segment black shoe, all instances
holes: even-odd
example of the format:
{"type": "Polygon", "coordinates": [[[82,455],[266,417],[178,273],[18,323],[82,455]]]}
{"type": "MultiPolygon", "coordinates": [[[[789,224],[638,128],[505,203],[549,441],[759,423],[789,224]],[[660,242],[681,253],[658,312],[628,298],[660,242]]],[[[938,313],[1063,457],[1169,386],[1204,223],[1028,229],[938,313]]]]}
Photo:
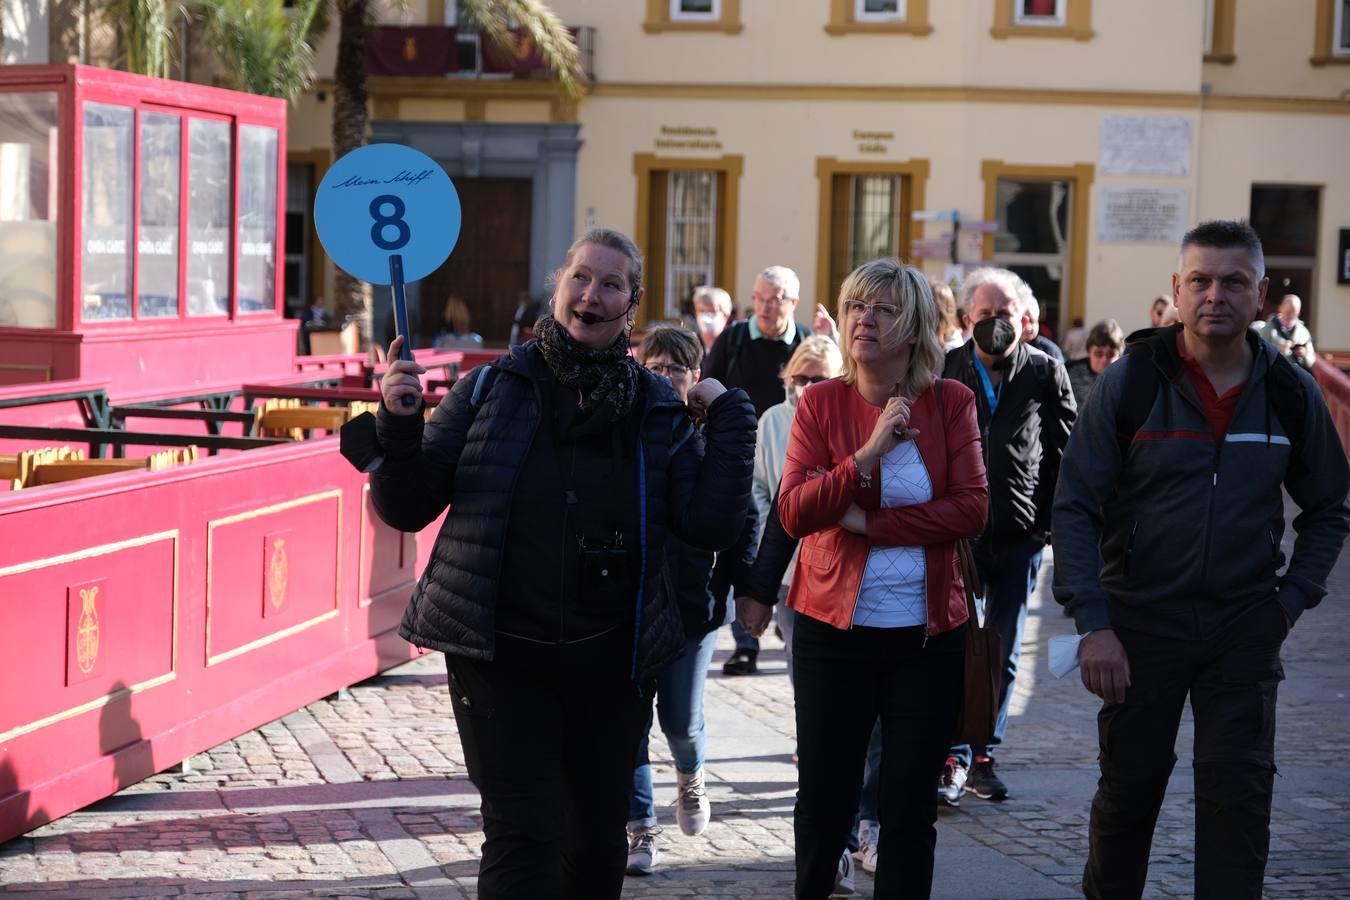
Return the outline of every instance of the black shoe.
{"type": "Polygon", "coordinates": [[[757,671],[756,661],[757,657],[757,650],[738,648],[724,664],[722,670],[724,675],[731,676],[751,675],[757,671]]]}
{"type": "Polygon", "coordinates": [[[1008,789],[994,771],[995,764],[994,760],[988,757],[977,757],[972,763],[965,786],[966,791],[974,794],[981,799],[999,802],[1008,798],[1008,789]]]}

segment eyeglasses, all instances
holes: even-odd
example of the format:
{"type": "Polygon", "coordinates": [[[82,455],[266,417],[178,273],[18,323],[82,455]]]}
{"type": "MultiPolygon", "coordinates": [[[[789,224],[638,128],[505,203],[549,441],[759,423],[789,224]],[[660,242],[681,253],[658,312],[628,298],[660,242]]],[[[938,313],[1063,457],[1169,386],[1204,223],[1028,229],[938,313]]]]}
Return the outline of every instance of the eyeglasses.
{"type": "Polygon", "coordinates": [[[876,320],[893,321],[898,317],[900,310],[896,305],[887,303],[867,303],[861,300],[853,299],[843,300],[842,307],[845,315],[860,316],[870,310],[876,320]]]}
{"type": "Polygon", "coordinates": [[[803,388],[809,385],[819,383],[828,380],[828,376],[823,375],[809,376],[799,374],[792,376],[793,385],[799,388],[803,388]]]}
{"type": "Polygon", "coordinates": [[[650,371],[659,376],[665,377],[671,380],[680,380],[687,376],[691,370],[683,365],[673,364],[655,364],[647,366],[650,371]]]}

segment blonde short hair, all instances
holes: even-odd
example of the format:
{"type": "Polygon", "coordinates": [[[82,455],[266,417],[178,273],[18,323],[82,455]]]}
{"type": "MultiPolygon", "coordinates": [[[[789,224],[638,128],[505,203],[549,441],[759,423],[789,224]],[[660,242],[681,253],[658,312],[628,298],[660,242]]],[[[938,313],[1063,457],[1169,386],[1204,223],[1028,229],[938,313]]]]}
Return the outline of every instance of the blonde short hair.
{"type": "Polygon", "coordinates": [[[835,341],[825,335],[814,335],[803,340],[793,352],[782,372],[785,386],[790,386],[793,378],[813,362],[819,362],[825,370],[827,377],[834,377],[840,374],[843,367],[843,358],[840,350],[835,341]]]}
{"type": "MultiPolygon", "coordinates": [[[[928,279],[916,268],[905,264],[897,258],[881,258],[861,265],[846,277],[841,287],[838,302],[838,317],[842,324],[844,317],[843,304],[848,299],[893,303],[900,311],[894,327],[903,340],[912,340],[914,344],[908,371],[901,377],[900,390],[903,397],[916,398],[929,388],[940,373],[944,359],[944,352],[937,336],[937,308],[928,279]]],[[[844,352],[843,379],[847,384],[855,384],[857,376],[857,367],[850,353],[844,352]]]]}

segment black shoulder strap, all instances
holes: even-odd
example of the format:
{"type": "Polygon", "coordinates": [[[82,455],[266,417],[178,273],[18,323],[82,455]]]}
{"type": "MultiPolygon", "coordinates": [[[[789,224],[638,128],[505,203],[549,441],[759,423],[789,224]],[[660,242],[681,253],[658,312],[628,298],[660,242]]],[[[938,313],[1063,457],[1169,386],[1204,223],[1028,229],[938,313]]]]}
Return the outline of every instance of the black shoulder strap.
{"type": "Polygon", "coordinates": [[[482,406],[488,392],[498,373],[496,366],[489,364],[484,364],[478,372],[471,398],[471,405],[476,413],[482,406]]]}
{"type": "Polygon", "coordinates": [[[1120,455],[1123,461],[1136,434],[1144,424],[1153,406],[1162,383],[1161,374],[1155,364],[1151,349],[1143,344],[1136,344],[1128,348],[1123,361],[1126,373],[1116,416],[1116,429],[1120,455]]]}
{"type": "Polygon", "coordinates": [[[734,330],[728,341],[727,360],[724,373],[729,379],[736,360],[744,346],[749,343],[749,326],[748,322],[743,321],[734,323],[730,327],[734,330]]]}
{"type": "Polygon", "coordinates": [[[1304,424],[1307,408],[1307,398],[1304,385],[1292,363],[1281,354],[1276,354],[1267,375],[1268,389],[1275,391],[1269,399],[1276,415],[1291,444],[1291,449],[1295,451],[1302,445],[1304,424]]]}

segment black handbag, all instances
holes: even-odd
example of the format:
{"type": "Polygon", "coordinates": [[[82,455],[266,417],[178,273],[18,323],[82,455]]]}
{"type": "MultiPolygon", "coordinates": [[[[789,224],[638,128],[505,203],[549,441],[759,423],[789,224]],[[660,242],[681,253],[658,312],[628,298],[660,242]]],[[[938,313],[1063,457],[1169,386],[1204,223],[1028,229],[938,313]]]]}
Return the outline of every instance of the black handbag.
{"type": "MultiPolygon", "coordinates": [[[[968,538],[955,541],[969,617],[965,637],[964,679],[963,696],[956,728],[954,743],[984,746],[993,738],[998,710],[1003,670],[1001,637],[997,632],[980,625],[975,597],[984,594],[968,538]]],[[[945,432],[945,410],[943,402],[943,381],[940,377],[933,385],[945,432]]]]}
{"type": "Polygon", "coordinates": [[[955,743],[985,746],[993,737],[998,711],[1003,672],[1001,635],[991,629],[980,625],[975,602],[976,592],[982,592],[968,539],[961,539],[956,542],[969,615],[965,638],[964,680],[963,697],[957,724],[955,743]]]}

